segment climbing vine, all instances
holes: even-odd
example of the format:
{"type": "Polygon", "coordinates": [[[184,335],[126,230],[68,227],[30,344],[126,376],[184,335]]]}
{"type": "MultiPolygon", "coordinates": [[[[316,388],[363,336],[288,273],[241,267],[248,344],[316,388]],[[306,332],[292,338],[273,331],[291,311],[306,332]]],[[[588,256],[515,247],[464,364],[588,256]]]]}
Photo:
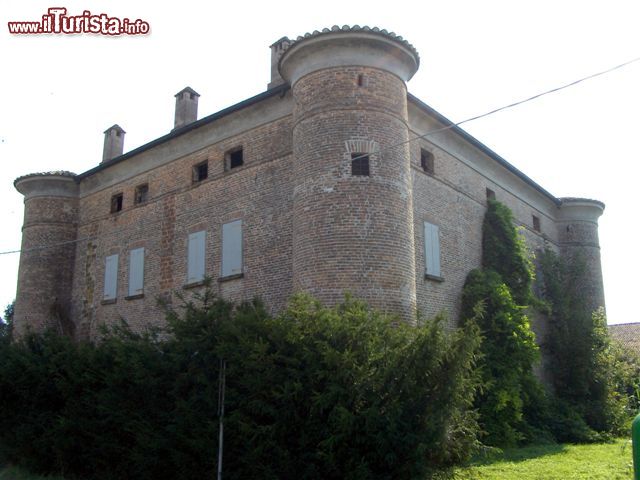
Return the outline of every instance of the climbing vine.
{"type": "Polygon", "coordinates": [[[591,311],[581,287],[587,268],[585,259],[578,254],[566,259],[547,249],[540,256],[544,299],[549,304],[549,319],[548,350],[554,365],[552,380],[555,393],[559,400],[566,402],[586,423],[589,427],[599,432],[614,431],[620,429],[624,420],[627,399],[622,395],[624,386],[616,387],[616,380],[620,378],[621,357],[609,338],[604,310],[591,311]]]}
{"type": "Polygon", "coordinates": [[[483,312],[478,321],[483,337],[481,348],[482,358],[479,366],[483,386],[476,397],[476,405],[480,414],[480,421],[484,434],[484,442],[491,445],[509,446],[525,439],[531,429],[525,417],[528,402],[541,387],[533,374],[533,367],[540,355],[525,311],[532,298],[531,287],[534,276],[532,264],[524,242],[515,227],[511,211],[500,202],[490,201],[483,225],[482,269],[473,270],[468,276],[464,287],[462,301],[462,318],[470,319],[479,307],[483,312]]]}

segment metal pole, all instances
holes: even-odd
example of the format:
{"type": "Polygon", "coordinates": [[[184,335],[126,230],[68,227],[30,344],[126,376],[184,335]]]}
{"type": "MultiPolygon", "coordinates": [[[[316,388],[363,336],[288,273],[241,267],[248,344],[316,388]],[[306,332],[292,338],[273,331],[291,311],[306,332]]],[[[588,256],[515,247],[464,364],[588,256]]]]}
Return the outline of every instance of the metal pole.
{"type": "Polygon", "coordinates": [[[223,445],[224,433],[224,428],[223,424],[224,412],[225,388],[226,376],[226,361],[220,358],[219,377],[219,393],[218,404],[219,426],[219,440],[218,459],[217,480],[222,480],[223,445]]]}

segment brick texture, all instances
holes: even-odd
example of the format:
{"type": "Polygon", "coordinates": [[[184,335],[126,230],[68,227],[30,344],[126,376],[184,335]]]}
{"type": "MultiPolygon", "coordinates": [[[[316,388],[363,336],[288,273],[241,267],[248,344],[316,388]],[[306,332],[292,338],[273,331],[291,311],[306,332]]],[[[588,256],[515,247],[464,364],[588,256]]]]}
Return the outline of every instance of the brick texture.
{"type": "MultiPolygon", "coordinates": [[[[81,177],[77,199],[48,193],[43,182],[41,194],[27,196],[16,309],[16,328],[53,326],[70,329],[55,318],[68,317],[77,338],[95,338],[100,325],[126,321],[137,331],[164,322],[157,298],[176,302],[176,291],[188,297],[203,287],[184,288],[187,278],[187,241],[190,233],[206,230],[205,271],[216,293],[235,302],[260,297],[273,313],[280,311],[294,291],[308,291],[329,305],[340,301],[347,290],[378,308],[413,322],[416,310],[429,317],[443,311],[449,315],[451,326],[458,320],[461,292],[468,272],[481,264],[481,234],[487,187],[512,210],[532,253],[547,246],[565,255],[583,254],[588,264],[584,285],[595,306],[604,304],[596,222],[560,215],[559,203],[455,131],[449,130],[424,139],[405,142],[443,125],[408,95],[404,81],[384,68],[343,65],[316,69],[298,79],[289,91],[242,108],[184,134],[179,132],[164,143],[124,160],[131,170],[106,163],[99,172],[81,177]],[[243,226],[243,275],[221,280],[222,224],[239,219],[243,226]],[[425,278],[424,221],[439,227],[441,279],[425,278]],[[129,253],[142,246],[145,250],[144,295],[128,299],[129,253]],[[117,300],[103,301],[106,256],[118,254],[117,300]],[[369,153],[370,175],[352,176],[351,154],[369,153]],[[225,152],[242,147],[243,165],[233,169],[225,168],[225,152]],[[420,149],[428,149],[434,156],[434,171],[427,173],[420,166],[420,149]],[[194,183],[193,167],[202,162],[208,163],[208,178],[194,183]],[[149,184],[147,202],[134,204],[135,187],[149,184]],[[110,213],[111,196],[123,193],[123,211],[110,213]],[[540,219],[540,232],[533,228],[533,214],[540,219]],[[47,249],[30,250],[41,245],[55,245],[47,249]],[[193,139],[193,149],[183,147],[193,139]]],[[[543,339],[546,330],[544,318],[535,318],[535,327],[543,339]]]]}

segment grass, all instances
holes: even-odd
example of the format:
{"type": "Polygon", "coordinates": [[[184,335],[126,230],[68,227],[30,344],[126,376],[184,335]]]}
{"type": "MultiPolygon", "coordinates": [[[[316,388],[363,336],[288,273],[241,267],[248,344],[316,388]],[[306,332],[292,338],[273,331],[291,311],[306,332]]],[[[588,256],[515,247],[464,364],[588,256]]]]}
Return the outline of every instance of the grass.
{"type": "MultiPolygon", "coordinates": [[[[455,469],[452,477],[446,475],[446,479],[459,480],[632,480],[633,474],[631,443],[625,439],[619,439],[614,442],[588,445],[544,445],[505,450],[502,454],[477,459],[467,467],[455,469]]],[[[0,480],[65,480],[61,477],[45,477],[28,474],[18,468],[8,467],[0,470],[0,480]]]]}
{"type": "Polygon", "coordinates": [[[506,450],[500,455],[474,461],[467,467],[454,470],[453,479],[460,480],[631,480],[633,476],[632,453],[631,443],[626,439],[619,439],[610,443],[583,445],[545,445],[506,450]]]}

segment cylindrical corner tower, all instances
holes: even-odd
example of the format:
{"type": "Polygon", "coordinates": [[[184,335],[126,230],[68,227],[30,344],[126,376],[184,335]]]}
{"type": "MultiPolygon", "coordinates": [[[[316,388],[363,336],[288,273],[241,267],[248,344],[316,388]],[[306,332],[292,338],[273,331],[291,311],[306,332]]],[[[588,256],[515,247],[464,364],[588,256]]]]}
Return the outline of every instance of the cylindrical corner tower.
{"type": "Polygon", "coordinates": [[[73,336],[73,325],[68,316],[71,297],[73,268],[77,230],[78,186],[74,179],[75,175],[68,171],[28,175],[19,178],[13,183],[17,190],[25,196],[24,220],[14,321],[16,335],[20,336],[30,329],[38,331],[48,327],[53,327],[73,336]]]}
{"type": "Polygon", "coordinates": [[[561,198],[560,210],[557,223],[561,254],[578,262],[584,263],[585,270],[582,275],[582,287],[587,303],[587,307],[592,311],[605,306],[605,302],[598,233],[598,219],[603,213],[605,206],[601,201],[578,198],[561,198]]]}
{"type": "Polygon", "coordinates": [[[293,149],[294,153],[293,230],[293,281],[295,290],[308,291],[325,303],[334,304],[342,300],[345,292],[350,292],[377,308],[400,315],[404,320],[413,321],[416,306],[415,254],[410,163],[406,81],[412,77],[419,65],[418,54],[412,46],[395,34],[366,27],[334,27],[298,38],[283,54],[279,63],[280,75],[292,85],[294,104],[293,149]]]}

